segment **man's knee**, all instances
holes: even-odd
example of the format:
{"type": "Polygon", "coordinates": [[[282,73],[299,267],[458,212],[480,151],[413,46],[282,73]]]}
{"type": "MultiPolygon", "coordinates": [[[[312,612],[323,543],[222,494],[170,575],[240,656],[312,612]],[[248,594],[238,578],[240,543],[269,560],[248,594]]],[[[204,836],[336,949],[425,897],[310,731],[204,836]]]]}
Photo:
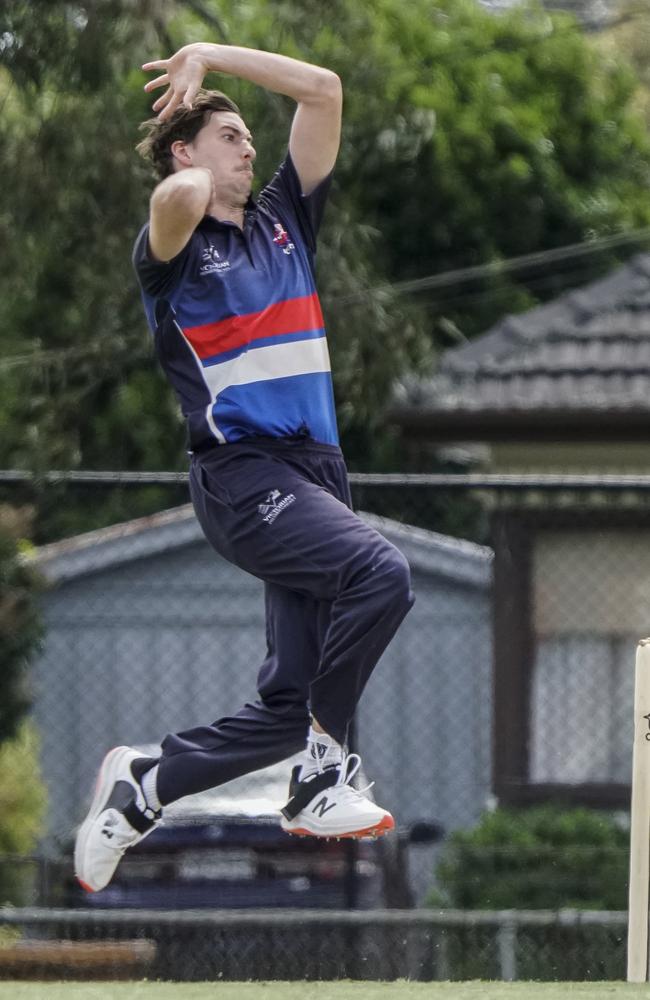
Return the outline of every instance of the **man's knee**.
{"type": "Polygon", "coordinates": [[[408,609],[414,602],[414,597],[411,586],[411,575],[409,563],[401,552],[392,545],[388,545],[382,554],[381,564],[382,578],[387,596],[390,600],[408,609]]]}

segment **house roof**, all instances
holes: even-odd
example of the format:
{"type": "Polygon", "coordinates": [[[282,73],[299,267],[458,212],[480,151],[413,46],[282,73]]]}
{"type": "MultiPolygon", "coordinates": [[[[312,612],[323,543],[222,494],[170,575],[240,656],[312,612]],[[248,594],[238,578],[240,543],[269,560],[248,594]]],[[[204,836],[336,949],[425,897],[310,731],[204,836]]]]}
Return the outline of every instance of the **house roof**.
{"type": "Polygon", "coordinates": [[[400,389],[394,416],[403,426],[431,426],[435,420],[440,429],[482,427],[488,437],[497,427],[531,426],[537,423],[549,430],[592,427],[598,422],[600,438],[606,414],[609,435],[618,436],[622,430],[636,428],[647,436],[650,413],[650,254],[641,254],[604,278],[518,316],[509,316],[474,341],[445,353],[438,372],[432,378],[406,380],[400,389]]]}
{"type": "MultiPolygon", "coordinates": [[[[188,504],[156,514],[83,534],[41,547],[30,558],[50,583],[57,584],[118,567],[141,559],[175,551],[187,545],[206,542],[192,506],[188,504]]],[[[492,569],[492,549],[363,512],[359,516],[402,550],[412,567],[428,574],[439,575],[452,582],[485,588],[490,585],[492,569]]]]}

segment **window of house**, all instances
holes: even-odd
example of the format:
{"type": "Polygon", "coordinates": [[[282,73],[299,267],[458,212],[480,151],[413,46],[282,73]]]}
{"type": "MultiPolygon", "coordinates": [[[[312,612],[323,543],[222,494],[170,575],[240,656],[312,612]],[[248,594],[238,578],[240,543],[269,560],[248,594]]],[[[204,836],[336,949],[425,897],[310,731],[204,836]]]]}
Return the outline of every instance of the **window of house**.
{"type": "Polygon", "coordinates": [[[634,659],[636,642],[650,632],[650,532],[641,530],[539,531],[533,542],[532,583],[532,612],[535,655],[530,693],[529,778],[534,783],[581,784],[587,782],[629,782],[631,762],[634,659]]]}

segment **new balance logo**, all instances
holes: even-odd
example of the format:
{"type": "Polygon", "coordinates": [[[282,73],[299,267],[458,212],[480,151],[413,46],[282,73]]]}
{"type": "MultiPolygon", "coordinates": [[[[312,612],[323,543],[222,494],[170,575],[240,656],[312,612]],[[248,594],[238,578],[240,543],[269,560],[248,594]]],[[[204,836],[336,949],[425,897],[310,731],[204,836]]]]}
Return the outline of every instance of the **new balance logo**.
{"type": "Polygon", "coordinates": [[[258,505],[258,510],[264,522],[271,524],[284,510],[295,502],[296,498],[294,494],[288,494],[281,498],[280,490],[273,490],[266,498],[264,503],[258,505]]]}
{"type": "Polygon", "coordinates": [[[323,796],[314,806],[311,811],[315,814],[318,812],[319,817],[322,818],[326,812],[327,812],[336,806],[336,802],[328,804],[328,800],[326,796],[323,796]]]}

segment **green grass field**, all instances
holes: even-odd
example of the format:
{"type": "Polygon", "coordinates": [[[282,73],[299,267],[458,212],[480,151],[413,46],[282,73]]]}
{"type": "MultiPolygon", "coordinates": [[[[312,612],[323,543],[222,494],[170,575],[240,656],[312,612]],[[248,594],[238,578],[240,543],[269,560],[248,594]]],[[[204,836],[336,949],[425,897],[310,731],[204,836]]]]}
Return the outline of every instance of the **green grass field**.
{"type": "Polygon", "coordinates": [[[146,981],[119,983],[76,982],[52,983],[0,982],[0,998],[8,1000],[426,1000],[539,1000],[614,1000],[650,997],[650,987],[646,984],[629,984],[613,982],[591,983],[506,983],[488,982],[450,983],[412,983],[403,981],[388,983],[337,982],[331,983],[282,982],[230,983],[159,983],[146,981]]]}

